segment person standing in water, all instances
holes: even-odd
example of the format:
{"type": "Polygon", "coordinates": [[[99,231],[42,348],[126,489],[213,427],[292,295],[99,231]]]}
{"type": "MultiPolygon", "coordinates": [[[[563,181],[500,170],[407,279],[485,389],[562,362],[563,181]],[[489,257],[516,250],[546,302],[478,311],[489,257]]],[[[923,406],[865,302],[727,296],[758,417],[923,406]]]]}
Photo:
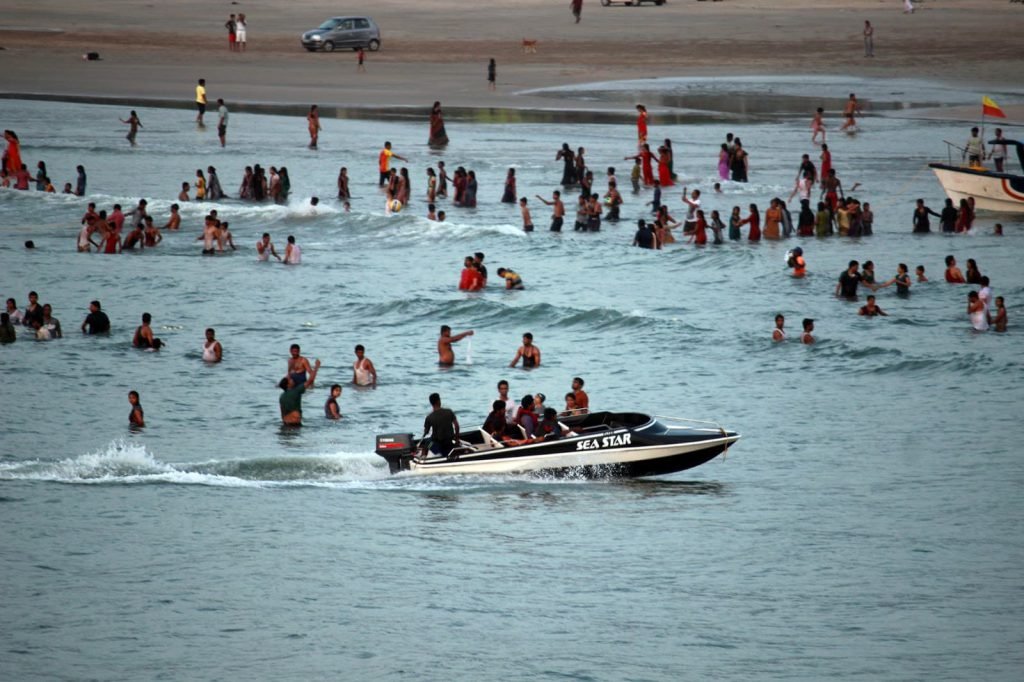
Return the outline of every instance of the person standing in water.
{"type": "Polygon", "coordinates": [[[452,336],[450,326],[444,325],[440,329],[440,336],[437,343],[437,348],[439,357],[438,364],[442,366],[451,366],[455,364],[455,357],[452,348],[452,344],[473,335],[475,331],[471,330],[452,336]]]}
{"type": "Polygon", "coordinates": [[[515,367],[521,358],[523,369],[532,369],[540,366],[541,362],[541,354],[540,349],[533,344],[533,334],[528,332],[522,336],[522,344],[518,349],[509,367],[515,367]]]}
{"type": "Polygon", "coordinates": [[[303,382],[297,382],[292,374],[281,379],[278,387],[283,391],[279,398],[279,403],[282,422],[287,426],[302,426],[302,408],[301,404],[302,396],[306,390],[312,387],[321,364],[318,358],[303,382]]]}
{"type": "Polygon", "coordinates": [[[215,331],[212,327],[205,330],[205,339],[202,351],[202,358],[204,362],[211,363],[221,363],[223,350],[220,342],[215,339],[215,331]]]}
{"type": "Polygon", "coordinates": [[[342,418],[338,401],[342,392],[342,387],[338,384],[333,384],[330,389],[330,395],[325,403],[324,409],[326,418],[332,420],[338,420],[342,418]]]}
{"type": "Polygon", "coordinates": [[[317,149],[319,133],[321,129],[318,105],[313,104],[307,116],[308,131],[310,136],[310,142],[308,146],[311,149],[317,149]]]}
{"type": "Polygon", "coordinates": [[[551,202],[545,199],[539,195],[535,195],[537,199],[546,205],[553,207],[552,214],[552,219],[550,231],[559,232],[561,231],[564,221],[565,210],[560,191],[556,190],[553,193],[551,202]]]}
{"type": "Polygon", "coordinates": [[[785,319],[783,315],[777,314],[775,317],[775,327],[772,332],[772,338],[773,342],[781,342],[786,340],[786,334],[784,330],[784,325],[785,319]]]}
{"type": "Polygon", "coordinates": [[[287,244],[283,261],[284,264],[289,264],[293,265],[297,264],[301,264],[301,248],[296,243],[294,236],[290,235],[287,238],[287,244]]]}
{"type": "Polygon", "coordinates": [[[377,374],[374,366],[371,360],[365,357],[365,350],[364,346],[360,344],[355,346],[354,351],[357,359],[353,364],[353,376],[352,383],[358,386],[365,386],[376,387],[377,381],[377,374]]]}
{"type": "Polygon", "coordinates": [[[123,119],[119,119],[121,122],[130,126],[130,129],[125,138],[130,142],[131,146],[136,146],[136,137],[139,128],[143,127],[139,118],[135,110],[131,110],[128,120],[123,119]]]}
{"type": "Polygon", "coordinates": [[[129,416],[129,425],[134,428],[141,428],[145,427],[144,412],[140,402],[140,397],[137,391],[131,390],[128,395],[128,399],[131,406],[131,410],[129,416]]]}
{"type": "Polygon", "coordinates": [[[428,145],[434,148],[441,148],[445,146],[449,143],[449,139],[447,135],[443,118],[440,101],[435,101],[431,110],[428,145]]]}
{"type": "Polygon", "coordinates": [[[226,141],[226,133],[229,117],[229,113],[223,99],[219,98],[217,101],[218,107],[218,127],[217,131],[221,147],[225,147],[226,141]]]}
{"type": "Polygon", "coordinates": [[[845,106],[844,111],[845,123],[840,127],[841,132],[851,128],[857,128],[855,117],[863,111],[856,97],[855,93],[850,93],[849,98],[845,106]]]}
{"type": "Polygon", "coordinates": [[[199,79],[195,91],[195,101],[197,109],[196,123],[201,127],[205,126],[204,125],[203,117],[206,110],[207,98],[205,84],[206,83],[205,79],[199,79]]]}

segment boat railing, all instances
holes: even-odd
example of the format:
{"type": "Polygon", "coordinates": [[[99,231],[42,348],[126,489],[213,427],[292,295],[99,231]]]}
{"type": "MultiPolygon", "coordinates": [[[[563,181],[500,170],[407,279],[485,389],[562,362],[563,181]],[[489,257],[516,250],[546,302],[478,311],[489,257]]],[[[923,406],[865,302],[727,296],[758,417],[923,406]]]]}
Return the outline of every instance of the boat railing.
{"type": "Polygon", "coordinates": [[[946,140],[943,140],[947,148],[947,155],[948,165],[954,165],[952,158],[952,150],[955,149],[961,152],[962,160],[966,154],[966,149],[956,144],[946,140]]]}
{"type": "Polygon", "coordinates": [[[728,432],[717,422],[705,420],[698,420],[662,415],[654,415],[654,418],[664,422],[676,422],[699,425],[706,427],[711,427],[715,430],[719,431],[723,436],[728,432]]]}

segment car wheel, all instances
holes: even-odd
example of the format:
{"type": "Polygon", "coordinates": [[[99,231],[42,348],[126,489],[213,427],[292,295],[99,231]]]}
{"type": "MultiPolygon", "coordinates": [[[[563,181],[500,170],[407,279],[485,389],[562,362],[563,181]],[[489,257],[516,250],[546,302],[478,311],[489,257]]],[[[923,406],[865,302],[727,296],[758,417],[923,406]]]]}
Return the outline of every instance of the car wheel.
{"type": "Polygon", "coordinates": [[[380,41],[377,39],[371,39],[368,44],[369,51],[377,52],[380,48],[380,41]]]}
{"type": "Polygon", "coordinates": [[[325,41],[322,46],[323,51],[328,52],[333,52],[335,47],[334,43],[331,41],[325,41]]]}

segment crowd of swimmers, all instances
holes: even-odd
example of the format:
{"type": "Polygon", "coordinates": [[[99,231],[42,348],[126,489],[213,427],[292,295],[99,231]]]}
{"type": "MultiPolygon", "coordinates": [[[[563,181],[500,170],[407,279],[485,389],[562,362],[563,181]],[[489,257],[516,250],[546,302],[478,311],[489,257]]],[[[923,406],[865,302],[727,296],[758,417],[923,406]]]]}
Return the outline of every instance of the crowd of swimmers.
{"type": "MultiPolygon", "coordinates": [[[[696,245],[742,240],[753,241],[801,236],[871,236],[875,217],[870,204],[846,195],[826,142],[822,108],[812,120],[812,142],[820,146],[820,167],[803,154],[789,199],[772,198],[762,217],[759,207],[751,202],[746,213],[736,205],[726,219],[716,210],[704,212],[701,190],[682,187],[683,221],[674,219],[661,191],[676,184],[673,143],[667,138],[653,152],[647,138],[649,115],[643,105],[637,105],[637,152],[623,158],[634,161],[628,179],[634,193],[652,189],[651,220],[639,219],[632,243],[639,248],[659,249],[676,241],[671,230],[681,225],[683,236],[696,245]],[[797,196],[800,207],[795,216],[786,205],[797,196]],[[812,194],[819,193],[814,209],[812,194]]],[[[576,231],[599,232],[602,221],[619,222],[624,201],[614,166],[606,168],[604,194],[594,191],[595,173],[587,164],[585,148],[564,144],[554,157],[563,163],[561,189],[537,200],[552,208],[550,231],[561,232],[567,217],[562,192],[578,192],[573,226],[576,231]]],[[[161,230],[180,229],[180,203],[172,204],[167,222],[157,227],[143,198],[127,215],[117,203],[108,212],[91,203],[81,221],[77,250],[110,253],[157,247],[162,240],[161,230]]],[[[488,417],[495,438],[507,438],[499,422],[518,425],[532,439],[546,419],[588,409],[582,379],[575,378],[562,413],[545,406],[543,394],[532,394],[517,403],[508,399],[506,382],[488,417]]],[[[953,256],[948,256],[945,281],[979,286],[968,294],[967,312],[974,330],[1006,331],[1007,317],[1003,296],[994,297],[988,280],[969,259],[966,274],[961,273],[953,256]]],[[[450,177],[442,160],[426,170],[427,218],[444,221],[445,212],[436,210],[452,185],[452,206],[475,208],[479,189],[475,172],[459,166],[450,177]]],[[[20,325],[41,341],[64,336],[49,304],[40,305],[33,291],[23,312],[11,298],[0,316],[0,343],[14,342],[20,325]]],[[[0,168],[0,186],[56,193],[45,163],[39,160],[34,178],[22,161],[20,141],[13,130],[3,132],[7,145],[0,168]]],[[[321,362],[309,363],[293,345],[287,375],[280,381],[282,420],[287,424],[301,423],[301,395],[314,383],[321,362]]],[[[899,264],[891,280],[876,282],[873,263],[852,261],[838,279],[835,296],[856,301],[858,285],[875,291],[894,285],[897,296],[908,297],[912,283],[906,264],[899,264]]],[[[292,189],[287,168],[247,166],[237,195],[244,200],[286,203],[292,189]]],[[[379,185],[385,195],[385,213],[395,213],[410,205],[413,195],[408,168],[392,168],[392,160],[408,161],[386,142],[378,157],[379,185]]],[[[940,214],[918,199],[913,215],[913,233],[931,232],[929,217],[938,218],[942,232],[971,232],[975,216],[974,199],[946,203],[940,214]]],[[[722,180],[749,181],[749,154],[738,137],[728,132],[718,154],[718,177],[722,180]]],[[[183,182],[177,201],[217,201],[226,197],[215,168],[197,169],[194,181],[183,182]]],[[[204,255],[237,249],[228,225],[212,209],[206,216],[201,236],[204,255]]],[[[527,196],[518,197],[516,170],[509,168],[499,202],[518,206],[526,233],[535,230],[527,196]]],[[[468,291],[482,290],[488,284],[483,252],[466,257],[458,288],[468,291]]],[[[301,249],[291,235],[282,256],[266,233],[256,242],[257,260],[275,259],[290,264],[301,263],[301,249]]],[[[439,366],[454,364],[452,344],[473,335],[473,330],[455,334],[445,325],[438,340],[439,366]]],[[[164,342],[153,335],[149,313],[144,314],[131,342],[141,350],[158,351],[164,342]]],[[[376,386],[376,370],[357,345],[352,383],[376,386]]],[[[95,300],[81,328],[87,334],[110,333],[110,320],[95,300]]],[[[528,332],[511,363],[526,368],[539,367],[541,355],[528,332]]],[[[219,363],[223,350],[212,329],[206,329],[202,360],[219,363]]],[[[324,410],[327,418],[340,419],[341,384],[333,384],[324,410]]],[[[78,165],[76,182],[65,183],[63,193],[85,197],[87,178],[84,166],[78,165]]],[[[855,128],[861,105],[851,93],[841,130],[855,128]]],[[[340,167],[336,196],[347,205],[351,198],[347,167],[340,167]]],[[[497,269],[506,289],[523,289],[523,279],[511,268],[497,269]]],[[[788,260],[796,278],[807,274],[802,248],[793,249],[788,260]]],[[[857,312],[866,317],[887,315],[871,293],[857,312]]],[[[312,148],[316,148],[320,129],[318,107],[312,106],[308,119],[312,148]]],[[[130,126],[128,138],[132,145],[142,123],[135,111],[121,121],[130,126]]],[[[131,392],[132,425],[144,425],[138,393],[131,392]]],[[[785,316],[778,314],[771,334],[774,341],[786,341],[785,316]]],[[[803,319],[801,343],[814,344],[814,319],[803,319]]],[[[431,111],[431,146],[438,126],[443,130],[440,102],[431,111]]],[[[219,135],[222,143],[227,114],[220,99],[219,135]]],[[[974,153],[970,140],[971,162],[979,165],[985,152],[974,153]]],[[[927,282],[923,266],[916,267],[916,282],[927,282]]],[[[713,183],[714,194],[722,194],[721,183],[713,183]]],[[[996,223],[995,234],[1002,234],[1002,226],[996,223]]]]}

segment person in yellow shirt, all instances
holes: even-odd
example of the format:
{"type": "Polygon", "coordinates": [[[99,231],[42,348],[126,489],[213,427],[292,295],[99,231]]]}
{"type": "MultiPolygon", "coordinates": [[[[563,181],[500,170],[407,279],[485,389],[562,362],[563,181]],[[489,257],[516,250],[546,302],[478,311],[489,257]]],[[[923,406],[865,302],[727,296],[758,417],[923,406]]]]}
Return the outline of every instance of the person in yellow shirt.
{"type": "Polygon", "coordinates": [[[392,150],[392,146],[390,141],[386,141],[384,146],[379,155],[379,186],[383,186],[390,181],[390,160],[393,158],[404,161],[408,161],[406,158],[396,154],[392,150]]]}
{"type": "Polygon", "coordinates": [[[196,120],[198,125],[203,126],[204,124],[203,117],[206,110],[207,98],[205,84],[205,79],[199,79],[195,91],[195,100],[198,112],[196,120]]]}

